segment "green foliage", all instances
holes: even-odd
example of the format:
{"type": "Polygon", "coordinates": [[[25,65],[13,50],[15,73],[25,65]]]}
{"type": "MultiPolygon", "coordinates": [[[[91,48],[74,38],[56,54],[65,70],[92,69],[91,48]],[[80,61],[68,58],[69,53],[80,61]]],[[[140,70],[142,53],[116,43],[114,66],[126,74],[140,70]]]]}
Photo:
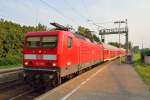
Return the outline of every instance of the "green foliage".
{"type": "MultiPolygon", "coordinates": [[[[120,48],[125,48],[126,47],[125,44],[119,44],[118,42],[111,42],[107,43],[113,46],[118,47],[119,47],[119,45],[122,47],[120,48]]],[[[132,46],[130,41],[128,44],[129,49],[132,49],[132,46]]]]}
{"type": "Polygon", "coordinates": [[[22,41],[23,37],[26,32],[35,31],[42,31],[46,30],[46,27],[44,25],[38,24],[39,25],[35,27],[31,26],[22,26],[19,24],[14,23],[10,21],[5,21],[7,20],[0,19],[0,66],[16,64],[21,63],[22,59],[22,55],[21,50],[22,52],[22,41]]]}
{"type": "Polygon", "coordinates": [[[141,52],[144,56],[145,55],[150,56],[150,49],[148,48],[144,48],[146,49],[142,49],[141,52]]]}
{"type": "Polygon", "coordinates": [[[0,69],[4,69],[11,68],[17,68],[22,67],[22,64],[18,63],[20,64],[7,65],[0,66],[0,69]]]}
{"type": "Polygon", "coordinates": [[[138,53],[140,51],[139,46],[134,46],[132,49],[132,50],[134,53],[138,53]]]}
{"type": "MultiPolygon", "coordinates": [[[[107,44],[113,45],[111,46],[119,47],[119,43],[117,42],[110,42],[107,44]]],[[[120,44],[122,48],[122,46],[124,45],[120,44]]]]}
{"type": "Polygon", "coordinates": [[[144,49],[142,49],[141,52],[141,61],[144,62],[144,56],[147,55],[145,56],[150,56],[150,49],[146,48],[144,49]]]}
{"type": "Polygon", "coordinates": [[[100,40],[94,33],[93,37],[94,41],[99,42],[100,42],[100,40]]]}
{"type": "Polygon", "coordinates": [[[134,67],[135,69],[144,81],[150,88],[150,65],[147,65],[141,62],[141,58],[140,53],[135,53],[134,56],[134,67]]]}
{"type": "Polygon", "coordinates": [[[80,26],[78,28],[78,33],[83,36],[89,39],[93,42],[93,41],[100,42],[100,40],[96,35],[91,33],[90,29],[80,26]]]}
{"type": "Polygon", "coordinates": [[[36,30],[41,31],[46,30],[46,27],[43,25],[39,23],[37,27],[36,25],[36,30]]]}
{"type": "Polygon", "coordinates": [[[147,85],[148,83],[149,88],[150,86],[150,66],[143,64],[140,64],[136,65],[135,69],[139,74],[143,80],[144,80],[147,85]]]}

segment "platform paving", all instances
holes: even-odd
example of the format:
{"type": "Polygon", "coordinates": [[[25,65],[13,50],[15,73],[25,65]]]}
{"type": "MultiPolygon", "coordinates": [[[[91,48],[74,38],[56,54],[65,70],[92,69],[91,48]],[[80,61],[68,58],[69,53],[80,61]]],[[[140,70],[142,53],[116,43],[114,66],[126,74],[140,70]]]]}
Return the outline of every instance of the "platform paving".
{"type": "Polygon", "coordinates": [[[119,63],[116,59],[116,61],[109,62],[106,64],[100,65],[97,67],[73,79],[54,89],[41,96],[35,99],[40,100],[150,100],[150,93],[148,88],[139,76],[131,65],[127,64],[119,64],[119,63]]]}

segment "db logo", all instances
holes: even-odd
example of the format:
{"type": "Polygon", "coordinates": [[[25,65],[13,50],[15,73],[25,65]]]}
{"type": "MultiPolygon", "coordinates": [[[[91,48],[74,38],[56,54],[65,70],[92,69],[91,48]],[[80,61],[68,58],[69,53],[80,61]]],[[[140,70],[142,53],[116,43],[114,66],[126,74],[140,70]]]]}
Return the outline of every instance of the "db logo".
{"type": "Polygon", "coordinates": [[[36,59],[43,59],[43,55],[36,55],[36,59]]]}

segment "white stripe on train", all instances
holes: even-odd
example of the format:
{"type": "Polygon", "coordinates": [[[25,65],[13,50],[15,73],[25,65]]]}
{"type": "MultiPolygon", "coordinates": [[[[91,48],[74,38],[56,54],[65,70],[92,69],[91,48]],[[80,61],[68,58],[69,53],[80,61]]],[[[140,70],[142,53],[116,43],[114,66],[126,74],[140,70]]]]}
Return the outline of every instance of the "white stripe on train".
{"type": "MultiPolygon", "coordinates": [[[[57,58],[57,56],[56,55],[48,54],[46,55],[42,55],[42,58],[40,59],[45,60],[56,60],[57,58]]],[[[32,60],[30,59],[34,60],[38,59],[38,56],[40,55],[32,54],[24,54],[24,59],[28,59],[32,60]]]]}

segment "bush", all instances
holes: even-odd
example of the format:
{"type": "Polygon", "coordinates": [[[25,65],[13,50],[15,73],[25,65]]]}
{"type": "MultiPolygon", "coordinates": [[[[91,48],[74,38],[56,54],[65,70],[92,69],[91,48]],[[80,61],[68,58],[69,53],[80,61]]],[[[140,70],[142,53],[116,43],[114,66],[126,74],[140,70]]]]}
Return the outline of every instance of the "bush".
{"type": "Polygon", "coordinates": [[[9,21],[2,19],[0,19],[0,66],[19,64],[21,63],[22,59],[22,52],[21,54],[22,48],[22,44],[23,46],[22,41],[23,37],[26,32],[35,31],[44,31],[46,30],[46,26],[39,24],[35,27],[31,26],[22,26],[19,24],[9,21]]]}
{"type": "Polygon", "coordinates": [[[142,49],[141,52],[141,61],[144,62],[144,56],[150,56],[150,49],[146,48],[144,49],[142,49]]]}
{"type": "Polygon", "coordinates": [[[20,58],[18,57],[14,57],[12,58],[0,58],[0,66],[10,65],[14,65],[19,64],[22,62],[20,58]]]}
{"type": "Polygon", "coordinates": [[[150,56],[150,49],[146,48],[147,49],[142,49],[141,52],[141,54],[145,55],[150,56]]]}

